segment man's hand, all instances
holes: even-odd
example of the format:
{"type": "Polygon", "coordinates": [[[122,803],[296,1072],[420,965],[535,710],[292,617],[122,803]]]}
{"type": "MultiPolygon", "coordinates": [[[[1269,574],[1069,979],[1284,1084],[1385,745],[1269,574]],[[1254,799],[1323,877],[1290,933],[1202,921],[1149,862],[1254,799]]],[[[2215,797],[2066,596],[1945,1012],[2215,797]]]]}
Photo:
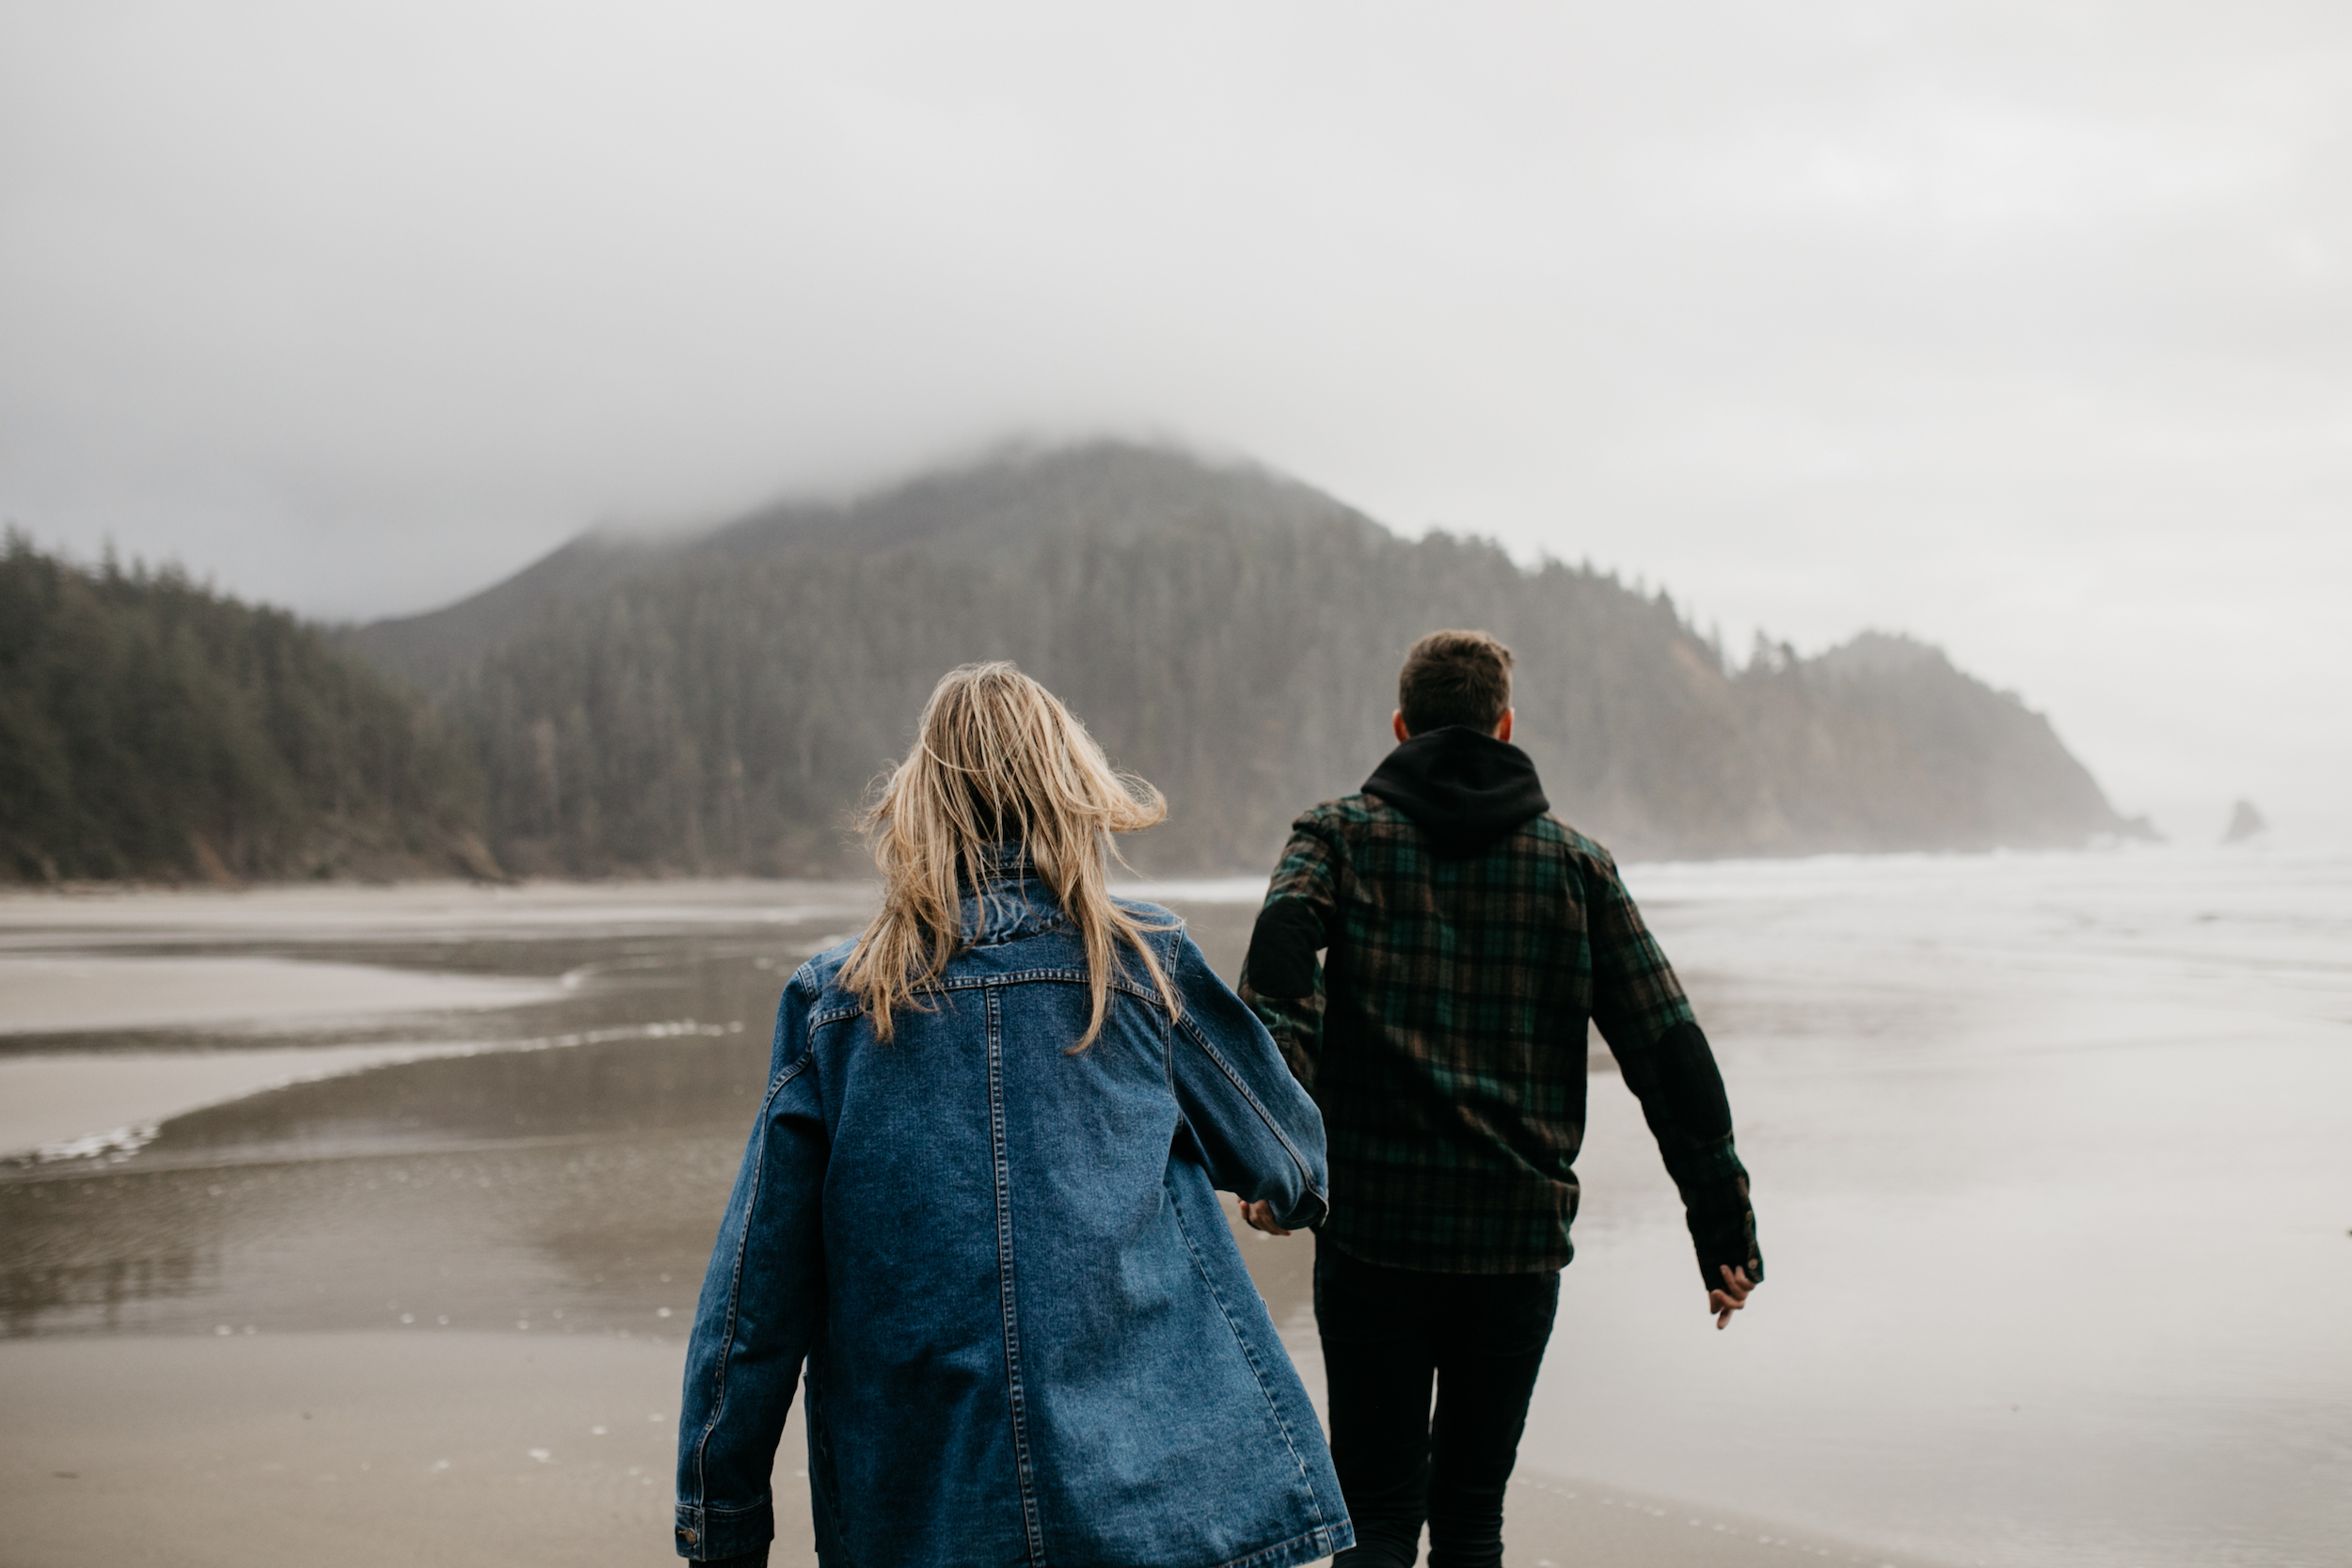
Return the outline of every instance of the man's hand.
{"type": "Polygon", "coordinates": [[[1727,1326],[1734,1313],[1743,1308],[1749,1294],[1756,1286],[1747,1278],[1744,1268],[1736,1271],[1728,1265],[1719,1265],[1719,1270],[1724,1281],[1724,1288],[1709,1291],[1708,1308],[1715,1313],[1719,1332],[1727,1326]]]}
{"type": "Polygon", "coordinates": [[[1293,1232],[1276,1223],[1270,1204],[1264,1201],[1246,1201],[1241,1204],[1241,1213],[1247,1223],[1254,1228],[1273,1236],[1290,1236],[1293,1232]]]}

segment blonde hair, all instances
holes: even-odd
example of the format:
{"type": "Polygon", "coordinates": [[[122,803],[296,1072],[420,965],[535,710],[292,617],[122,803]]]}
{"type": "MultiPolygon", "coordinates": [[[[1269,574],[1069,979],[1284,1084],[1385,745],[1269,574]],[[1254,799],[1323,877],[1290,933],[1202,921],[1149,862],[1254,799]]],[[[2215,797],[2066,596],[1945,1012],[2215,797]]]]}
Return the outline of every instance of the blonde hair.
{"type": "Polygon", "coordinates": [[[860,822],[883,879],[881,911],[862,935],[840,976],[840,984],[865,1000],[880,1039],[891,1039],[895,1008],[922,1006],[915,994],[939,977],[967,938],[961,928],[960,874],[984,880],[990,846],[1015,841],[1084,942],[1091,993],[1090,1023],[1073,1050],[1091,1045],[1104,1024],[1119,941],[1132,946],[1171,1013],[1180,1010],[1174,990],[1145,940],[1146,925],[1116,905],[1107,890],[1107,865],[1120,860],[1109,835],[1147,828],[1165,818],[1166,801],[1148,782],[1116,772],[1087,730],[1055,696],[1007,660],[959,666],[941,678],[923,710],[914,749],[890,774],[860,822]]]}

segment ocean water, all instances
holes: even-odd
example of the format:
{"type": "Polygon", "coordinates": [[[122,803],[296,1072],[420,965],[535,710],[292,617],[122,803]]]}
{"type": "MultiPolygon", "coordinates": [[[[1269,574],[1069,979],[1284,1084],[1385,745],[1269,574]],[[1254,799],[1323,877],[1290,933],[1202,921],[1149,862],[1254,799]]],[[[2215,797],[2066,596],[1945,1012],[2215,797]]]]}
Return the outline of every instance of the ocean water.
{"type": "MultiPolygon", "coordinates": [[[[1675,1202],[1636,1110],[1597,1045],[1578,1252],[1521,1455],[1526,1478],[1740,1512],[1872,1546],[1870,1561],[2072,1565],[2344,1564],[2352,1549],[2352,856],[2257,849],[1632,865],[1627,878],[1695,999],[1724,1065],[1753,1183],[1769,1277],[1728,1332],[1714,1331],[1675,1202]]],[[[0,1030],[0,1066],[99,1085],[125,1065],[177,1053],[196,1077],[255,1051],[389,1060],[216,1102],[221,1083],[85,1158],[0,1159],[0,1335],[253,1335],[322,1330],[680,1336],[764,1074],[775,991],[793,965],[864,918],[859,886],[664,883],[649,889],[340,890],[0,904],[0,955],[308,965],[526,981],[508,1008],[446,1007],[425,992],[379,1016],[160,1025],[152,1015],[81,1031],[0,1030]]],[[[1157,885],[1229,976],[1240,958],[1262,880],[1157,885]]],[[[1303,1359],[1313,1355],[1305,1239],[1248,1241],[1245,1254],[1303,1359]]],[[[90,1135],[130,1118],[92,1105],[90,1135]]]]}
{"type": "Polygon", "coordinates": [[[1597,1079],[1578,1249],[1522,1458],[1528,1466],[1748,1509],[1958,1561],[2039,1565],[2341,1564],[2352,1556],[2352,863],[2341,853],[2148,851],[2033,856],[1850,858],[1631,867],[1628,881],[1689,986],[1723,1062],[1753,1186],[1768,1280],[1725,1333],[1708,1320],[1677,1207],[1630,1096],[1597,1079]]]}

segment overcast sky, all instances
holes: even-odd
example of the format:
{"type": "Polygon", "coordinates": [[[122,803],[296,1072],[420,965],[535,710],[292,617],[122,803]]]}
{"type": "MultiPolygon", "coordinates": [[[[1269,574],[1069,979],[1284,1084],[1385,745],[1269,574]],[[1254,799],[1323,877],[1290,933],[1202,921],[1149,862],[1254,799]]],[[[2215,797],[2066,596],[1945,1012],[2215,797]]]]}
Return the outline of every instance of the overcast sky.
{"type": "Polygon", "coordinates": [[[1661,583],[1740,649],[1758,626],[1809,653],[1870,626],[1913,631],[2046,712],[2123,809],[2205,842],[2241,793],[2299,834],[2352,833],[2352,9],[2338,4],[1363,4],[628,5],[131,5],[0,2],[0,513],[45,544],[174,558],[230,590],[339,618],[428,609],[501,577],[589,523],[712,518],[776,494],[850,487],[1013,433],[1161,432],[1297,473],[1408,533],[1441,524],[1661,583]]]}

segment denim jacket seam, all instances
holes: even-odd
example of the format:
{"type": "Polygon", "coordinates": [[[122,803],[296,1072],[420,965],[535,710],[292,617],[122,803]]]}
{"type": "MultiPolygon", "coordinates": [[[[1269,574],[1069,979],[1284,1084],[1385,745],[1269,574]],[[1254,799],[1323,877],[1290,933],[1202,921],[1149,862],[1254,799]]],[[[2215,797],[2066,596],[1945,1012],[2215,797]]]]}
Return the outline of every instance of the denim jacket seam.
{"type": "Polygon", "coordinates": [[[1254,1382],[1287,1449],[1292,1454],[1319,1529],[1325,1524],[1320,1497],[1303,1456],[1299,1452],[1291,1423],[1285,1418],[1273,1390],[1269,1387],[1258,1355],[1226,1303],[1225,1296],[1202,1260],[1185,1219],[1182,1201],[1171,1201],[1178,1231],[1195,1266],[1249,1369],[1254,1382]]]}
{"type": "MultiPolygon", "coordinates": [[[[1041,982],[1059,982],[1083,985],[1090,983],[1089,972],[1083,968],[1051,966],[998,974],[935,978],[914,988],[917,993],[977,989],[1014,984],[1041,982]]],[[[1156,991],[1116,973],[1108,979],[1109,988],[1164,1008],[1164,1004],[1156,991]]]]}
{"type": "Polygon", "coordinates": [[[691,1505],[694,1511],[705,1515],[736,1518],[756,1514],[772,1510],[773,1500],[772,1492],[758,1502],[741,1507],[707,1503],[691,1505]]]}
{"type": "Polygon", "coordinates": [[[1314,1528],[1283,1541],[1271,1544],[1253,1552],[1214,1566],[1216,1568],[1248,1568],[1303,1544],[1315,1549],[1319,1556],[1327,1556],[1344,1548],[1336,1540],[1343,1527],[1319,1522],[1314,1528]]]}
{"type": "Polygon", "coordinates": [[[1290,1157],[1303,1178],[1305,1187],[1328,1208],[1327,1194],[1314,1182],[1311,1165],[1239,1073],[1199,1028],[1188,1013],[1175,1023],[1226,1076],[1290,1157]]]}
{"type": "Polygon", "coordinates": [[[1176,1099],[1180,1107],[1179,1115],[1182,1121],[1181,1100],[1174,1063],[1174,1042],[1177,1035],[1178,1018],[1163,1008],[1156,1010],[1161,1022],[1161,1041],[1164,1082],[1171,1098],[1176,1099]]]}
{"type": "MultiPolygon", "coordinates": [[[[806,1052],[776,1075],[762,1101],[759,1124],[761,1131],[757,1159],[743,1212],[742,1227],[731,1263],[725,1322],[715,1363],[713,1405],[695,1448],[696,1508],[707,1511],[707,1448],[724,1415],[728,1379],[727,1374],[739,1307],[741,1278],[758,1199],[764,1182],[768,1121],[776,1097],[811,1064],[814,1053],[806,1052]]],[[[772,1506],[772,1488],[745,1512],[772,1506]]]]}
{"type": "Polygon", "coordinates": [[[1016,1274],[1014,1268],[1009,1138],[1004,1099],[1000,1000],[994,988],[984,990],[988,1048],[990,1114],[998,1235],[998,1266],[1009,1410],[1026,1544],[1031,1564],[1044,1563],[1043,1534],[1037,1503],[1033,1462],[1028,1436],[1025,1396],[1022,1372],[1016,1274]]]}

